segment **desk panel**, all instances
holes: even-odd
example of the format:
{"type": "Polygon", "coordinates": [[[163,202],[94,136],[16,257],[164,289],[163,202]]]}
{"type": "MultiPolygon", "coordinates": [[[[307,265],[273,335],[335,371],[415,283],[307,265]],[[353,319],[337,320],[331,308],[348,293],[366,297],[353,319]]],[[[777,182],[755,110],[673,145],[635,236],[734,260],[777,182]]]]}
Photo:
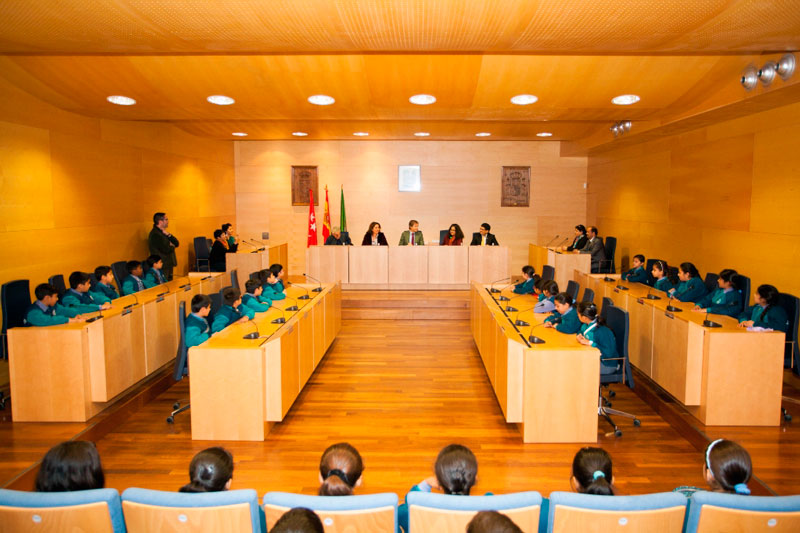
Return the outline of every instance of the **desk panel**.
{"type": "Polygon", "coordinates": [[[105,317],[89,326],[97,324],[102,327],[88,327],[89,362],[91,379],[91,397],[93,402],[106,402],[136,383],[146,376],[144,329],[144,313],[143,306],[138,305],[118,314],[105,317]]]}
{"type": "MultiPolygon", "coordinates": [[[[254,272],[269,268],[270,264],[268,251],[257,251],[252,248],[243,247],[241,251],[234,253],[226,254],[226,273],[229,274],[233,270],[237,270],[240,283],[241,285],[248,279],[250,274],[254,272]]],[[[244,287],[239,287],[240,291],[244,287]]]]}
{"type": "MultiPolygon", "coordinates": [[[[158,297],[150,304],[143,307],[145,341],[145,374],[149,375],[175,358],[179,339],[179,328],[176,310],[177,308],[178,294],[172,293],[158,297]]],[[[187,313],[191,312],[190,303],[186,309],[187,313]]],[[[186,294],[181,290],[181,295],[186,294]]]]}
{"type": "Polygon", "coordinates": [[[388,279],[390,284],[426,284],[428,280],[428,247],[424,246],[398,246],[396,247],[389,247],[388,258],[388,279]]]}
{"type": "Polygon", "coordinates": [[[349,282],[349,265],[348,255],[350,247],[344,246],[311,246],[306,249],[306,272],[323,283],[333,283],[340,281],[345,284],[349,282]]]}
{"type": "Polygon", "coordinates": [[[349,283],[354,284],[388,284],[389,278],[388,268],[389,254],[389,246],[352,246],[347,248],[349,260],[349,283]]]}
{"type": "Polygon", "coordinates": [[[469,279],[470,283],[474,282],[483,283],[490,283],[496,280],[508,277],[510,273],[510,250],[505,246],[469,246],[469,279]]]}
{"type": "Polygon", "coordinates": [[[436,285],[441,284],[462,284],[467,285],[469,282],[469,248],[466,246],[432,246],[427,247],[428,253],[428,283],[436,285]]]}

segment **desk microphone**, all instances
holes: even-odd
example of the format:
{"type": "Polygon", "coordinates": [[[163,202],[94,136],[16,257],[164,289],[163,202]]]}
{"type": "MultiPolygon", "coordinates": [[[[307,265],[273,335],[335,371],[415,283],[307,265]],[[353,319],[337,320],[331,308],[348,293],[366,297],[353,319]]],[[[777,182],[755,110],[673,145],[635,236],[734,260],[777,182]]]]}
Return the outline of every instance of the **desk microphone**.
{"type": "Polygon", "coordinates": [[[205,281],[211,279],[212,277],[213,276],[209,275],[207,276],[206,276],[202,278],[201,277],[201,281],[205,281]]]}
{"type": "Polygon", "coordinates": [[[312,289],[312,292],[318,292],[316,293],[322,292],[321,281],[314,277],[307,274],[308,273],[303,273],[303,276],[317,282],[319,286],[316,288],[312,289]]]}
{"type": "MultiPolygon", "coordinates": [[[[506,296],[501,294],[497,299],[499,301],[508,301],[511,299],[506,296]]],[[[510,283],[502,287],[499,292],[501,292],[507,288],[513,285],[515,285],[515,281],[510,283]]]]}
{"type": "Polygon", "coordinates": [[[256,243],[261,246],[259,247],[257,247],[257,251],[264,251],[266,248],[266,244],[260,241],[254,240],[251,239],[251,242],[256,243]]]}
{"type": "Polygon", "coordinates": [[[667,311],[672,312],[682,312],[682,309],[678,307],[672,305],[672,300],[673,302],[674,296],[670,295],[669,302],[669,304],[666,308],[667,311]]]}
{"type": "Polygon", "coordinates": [[[497,293],[502,292],[499,290],[494,288],[494,285],[497,283],[509,280],[512,278],[510,276],[495,281],[490,284],[490,292],[493,293],[497,293]]]}
{"type": "Polygon", "coordinates": [[[244,335],[243,338],[244,339],[252,340],[262,338],[262,336],[260,336],[260,332],[257,324],[251,319],[249,319],[248,322],[252,323],[256,329],[256,331],[244,335]]]}
{"type": "Polygon", "coordinates": [[[281,317],[276,318],[271,321],[271,323],[276,324],[282,324],[286,323],[285,314],[284,310],[276,306],[271,304],[269,308],[274,308],[280,311],[281,311],[282,315],[281,317]]]}
{"type": "Polygon", "coordinates": [[[662,298],[654,294],[651,293],[652,289],[648,289],[648,294],[646,295],[646,299],[649,300],[659,300],[662,298]]]}
{"type": "Polygon", "coordinates": [[[527,327],[531,325],[528,322],[521,320],[520,321],[518,317],[523,313],[533,310],[536,307],[534,306],[528,308],[521,311],[517,312],[517,318],[514,322],[514,326],[527,327]]]}
{"type": "MultiPolygon", "coordinates": [[[[506,305],[505,310],[505,311],[510,312],[518,312],[518,309],[515,308],[509,305],[506,305]]],[[[500,300],[509,302],[512,300],[522,296],[525,296],[525,294],[518,294],[510,298],[505,298],[505,300],[500,300]]]]}
{"type": "Polygon", "coordinates": [[[550,246],[554,241],[560,237],[560,235],[558,234],[552,239],[544,246],[545,248],[550,246]]]}
{"type": "Polygon", "coordinates": [[[714,328],[719,328],[723,326],[719,323],[715,322],[708,319],[709,314],[709,310],[707,309],[705,318],[703,322],[703,327],[714,328]]]}
{"type": "Polygon", "coordinates": [[[545,340],[533,335],[532,331],[536,328],[543,325],[546,322],[542,322],[531,327],[529,331],[528,342],[532,344],[543,344],[546,342],[545,340]]]}
{"type": "Polygon", "coordinates": [[[131,293],[135,301],[133,304],[129,304],[122,309],[126,309],[126,310],[135,306],[139,304],[138,299],[135,293],[131,293]]]}
{"type": "Polygon", "coordinates": [[[285,311],[299,311],[299,309],[297,305],[296,306],[297,301],[294,299],[287,296],[286,299],[291,300],[294,302],[295,302],[295,304],[285,308],[285,311]]]}
{"type": "Polygon", "coordinates": [[[619,283],[616,285],[616,289],[625,291],[629,290],[629,287],[621,284],[623,283],[619,283]]]}
{"type": "Polygon", "coordinates": [[[561,247],[569,241],[569,237],[567,237],[556,245],[555,248],[561,247]]]}
{"type": "Polygon", "coordinates": [[[305,294],[298,297],[297,299],[300,300],[309,300],[310,298],[308,289],[307,289],[304,287],[301,286],[299,287],[305,291],[305,294]]]}

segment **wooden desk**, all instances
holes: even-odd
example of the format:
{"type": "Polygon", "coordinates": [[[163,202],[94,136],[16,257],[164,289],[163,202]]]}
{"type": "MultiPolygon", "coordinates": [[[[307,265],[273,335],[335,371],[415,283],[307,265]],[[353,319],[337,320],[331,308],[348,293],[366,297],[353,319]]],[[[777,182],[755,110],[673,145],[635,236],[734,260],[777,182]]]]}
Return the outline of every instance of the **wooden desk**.
{"type": "MultiPolygon", "coordinates": [[[[487,290],[488,285],[473,283],[471,287],[471,323],[472,333],[491,384],[507,423],[521,423],[524,443],[568,442],[597,443],[597,408],[600,365],[600,355],[597,349],[580,345],[574,335],[563,334],[553,329],[537,327],[534,334],[545,340],[545,344],[528,346],[524,339],[533,327],[542,323],[546,315],[535,315],[531,312],[506,314],[487,290]],[[518,317],[530,323],[530,327],[520,328],[524,337],[513,326],[511,320],[518,317]]],[[[523,296],[515,300],[514,307],[525,309],[534,306],[533,296],[523,296]]]]}
{"type": "Polygon", "coordinates": [[[349,283],[352,285],[388,285],[389,276],[388,272],[389,250],[389,246],[353,246],[347,247],[348,251],[349,267],[349,283]]]}
{"type": "Polygon", "coordinates": [[[178,339],[177,309],[179,301],[186,301],[203,286],[219,285],[226,276],[222,272],[179,279],[114,300],[112,308],[103,312],[103,318],[91,323],[78,323],[44,327],[12,328],[9,332],[9,368],[12,396],[12,415],[15,422],[85,421],[107,408],[119,397],[142,380],[172,362],[176,354],[178,339]]]}
{"type": "MultiPolygon", "coordinates": [[[[558,285],[560,291],[566,290],[567,282],[574,279],[574,272],[577,270],[587,274],[591,272],[591,255],[571,252],[558,252],[553,248],[547,248],[529,243],[529,263],[536,269],[536,273],[541,275],[542,268],[545,264],[553,266],[555,270],[555,276],[554,278],[558,285]]],[[[581,285],[582,289],[586,285],[581,285]]]]}
{"type": "Polygon", "coordinates": [[[281,264],[284,269],[285,275],[288,276],[288,248],[286,243],[281,243],[268,246],[263,250],[259,250],[246,244],[240,244],[239,250],[236,253],[226,254],[226,272],[230,272],[237,269],[239,280],[242,285],[239,289],[243,291],[243,283],[248,279],[250,274],[261,270],[267,269],[273,264],[281,264]]]}
{"type": "Polygon", "coordinates": [[[397,246],[395,247],[389,247],[389,261],[388,278],[390,284],[407,285],[412,285],[417,284],[424,285],[428,283],[428,260],[429,252],[428,248],[434,248],[423,246],[397,246]]]}
{"type": "Polygon", "coordinates": [[[709,319],[723,326],[719,328],[704,328],[705,313],[692,311],[693,303],[671,302],[682,312],[667,312],[666,307],[671,304],[666,294],[642,284],[621,281],[605,282],[602,275],[576,273],[576,281],[584,280],[591,286],[596,286],[596,300],[605,296],[611,298],[615,305],[628,311],[630,320],[629,353],[631,364],[637,367],[682,404],[705,425],[734,425],[777,426],[780,422],[784,341],[786,336],[780,332],[751,332],[739,327],[736,319],[721,315],[709,315],[709,319]],[[648,292],[660,296],[660,300],[646,299],[648,292]]]}
{"type": "MultiPolygon", "coordinates": [[[[341,284],[325,284],[321,293],[311,293],[311,300],[297,300],[299,312],[272,310],[256,314],[255,323],[233,324],[201,345],[189,350],[192,440],[263,440],[274,423],[282,420],[319,363],[341,327],[341,284]],[[260,335],[258,339],[243,339],[244,335],[257,329],[260,335]],[[286,319],[286,324],[272,324],[272,320],[283,315],[286,319]]],[[[293,300],[306,292],[295,284],[286,290],[293,300]]],[[[282,309],[294,302],[276,301],[282,309]]],[[[309,290],[316,286],[308,285],[309,290]]]]}
{"type": "Polygon", "coordinates": [[[340,280],[343,285],[349,283],[349,266],[348,255],[350,246],[328,246],[320,245],[306,248],[306,272],[323,283],[334,283],[340,280]]]}
{"type": "MultiPolygon", "coordinates": [[[[428,253],[428,284],[443,288],[460,288],[469,284],[469,248],[465,246],[431,246],[426,248],[428,253]]],[[[490,282],[495,280],[481,280],[485,282],[490,282]]]]}
{"type": "Polygon", "coordinates": [[[506,246],[469,246],[469,271],[468,278],[470,283],[476,282],[481,283],[490,283],[496,280],[508,277],[510,273],[510,249],[506,246]]]}

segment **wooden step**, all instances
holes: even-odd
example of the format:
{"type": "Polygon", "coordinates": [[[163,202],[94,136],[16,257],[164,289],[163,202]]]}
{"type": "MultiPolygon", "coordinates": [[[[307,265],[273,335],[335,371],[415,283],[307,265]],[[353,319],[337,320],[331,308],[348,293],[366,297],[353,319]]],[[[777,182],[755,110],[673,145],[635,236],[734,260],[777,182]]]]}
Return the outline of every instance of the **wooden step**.
{"type": "Polygon", "coordinates": [[[418,320],[464,320],[469,318],[469,291],[386,291],[344,290],[342,294],[342,319],[349,319],[418,320]]]}

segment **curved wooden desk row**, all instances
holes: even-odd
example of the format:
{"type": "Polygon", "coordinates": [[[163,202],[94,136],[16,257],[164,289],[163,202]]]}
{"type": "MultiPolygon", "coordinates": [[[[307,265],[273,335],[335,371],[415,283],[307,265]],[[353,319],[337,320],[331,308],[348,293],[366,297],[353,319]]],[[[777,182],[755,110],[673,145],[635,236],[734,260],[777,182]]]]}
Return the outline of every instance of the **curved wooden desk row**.
{"type": "Polygon", "coordinates": [[[668,300],[667,294],[642,284],[619,281],[604,281],[604,275],[575,272],[574,277],[581,286],[594,289],[596,303],[600,304],[603,297],[610,297],[615,305],[628,311],[630,319],[629,352],[630,362],[685,406],[690,413],[706,425],[757,426],[779,426],[780,418],[785,334],[781,332],[751,332],[739,327],[736,319],[721,315],[709,315],[709,319],[721,325],[717,328],[704,327],[705,313],[691,311],[695,304],[668,300]],[[683,310],[671,313],[665,309],[671,304],[683,310]],[[647,300],[648,293],[660,296],[660,300],[647,300]]]}
{"type": "Polygon", "coordinates": [[[599,350],[579,344],[574,335],[569,335],[541,326],[546,314],[534,314],[530,309],[536,304],[532,295],[517,296],[509,292],[501,293],[512,299],[510,303],[518,312],[504,312],[507,302],[497,302],[498,294],[489,294],[489,285],[473,283],[471,289],[471,331],[491,384],[507,423],[521,423],[523,439],[526,443],[564,442],[597,443],[597,410],[599,379],[599,350]],[[526,340],[531,331],[546,343],[528,346],[526,340]],[[528,322],[531,326],[515,328],[513,323],[516,319],[528,322]]]}
{"type": "Polygon", "coordinates": [[[232,325],[200,345],[189,350],[192,439],[197,440],[264,440],[272,424],[282,420],[321,360],[341,328],[341,283],[323,285],[321,292],[308,292],[312,299],[302,300],[296,299],[317,286],[294,284],[287,288],[288,299],[272,303],[281,308],[258,313],[253,321],[232,325]],[[258,331],[259,339],[244,339],[244,335],[258,331]],[[285,324],[273,324],[272,320],[282,317],[286,319],[285,324]],[[299,311],[282,311],[287,307],[297,304],[299,311]]]}
{"type": "Polygon", "coordinates": [[[577,270],[588,275],[591,271],[591,255],[571,252],[556,252],[554,248],[545,247],[533,244],[529,244],[529,264],[534,267],[537,274],[542,274],[542,269],[544,265],[550,265],[554,267],[555,271],[555,279],[561,292],[566,289],[568,281],[573,280],[573,272],[577,270]]]}
{"type": "Polygon", "coordinates": [[[282,264],[285,274],[288,278],[288,245],[285,243],[264,247],[267,249],[261,251],[253,245],[241,241],[237,253],[226,254],[226,271],[238,270],[239,274],[240,290],[244,291],[244,283],[250,273],[262,270],[267,269],[273,264],[282,264]]]}
{"type": "Polygon", "coordinates": [[[103,318],[90,323],[78,323],[44,327],[13,328],[8,332],[10,381],[14,422],[85,421],[110,406],[116,398],[148,376],[174,360],[179,338],[177,315],[179,301],[187,301],[187,307],[194,294],[216,292],[230,283],[230,277],[222,273],[190,273],[188,277],[177,278],[169,283],[116,299],[111,309],[102,312],[103,318]]]}
{"type": "Polygon", "coordinates": [[[306,266],[308,274],[326,283],[341,280],[344,289],[420,289],[439,290],[468,289],[471,282],[489,283],[509,276],[510,250],[505,246],[429,246],[313,246],[306,249],[306,266]]]}

